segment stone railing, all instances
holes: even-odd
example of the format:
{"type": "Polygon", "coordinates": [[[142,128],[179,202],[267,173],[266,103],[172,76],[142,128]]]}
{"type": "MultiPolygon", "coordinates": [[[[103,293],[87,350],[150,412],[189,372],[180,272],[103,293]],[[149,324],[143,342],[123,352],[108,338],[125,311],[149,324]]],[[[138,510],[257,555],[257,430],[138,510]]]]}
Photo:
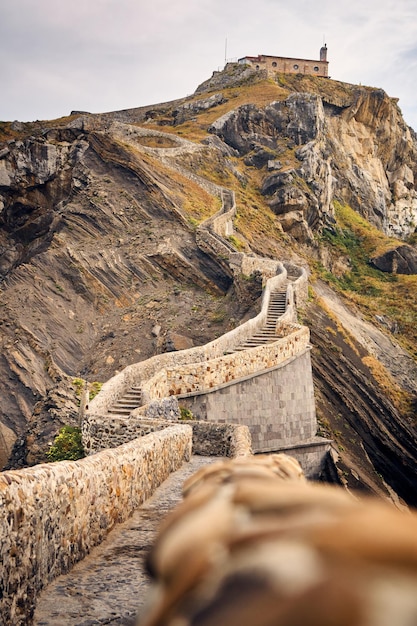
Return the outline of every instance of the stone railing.
{"type": "Polygon", "coordinates": [[[142,391],[147,399],[154,400],[172,395],[179,396],[190,394],[201,393],[231,382],[269,369],[276,366],[306,350],[309,345],[309,329],[305,327],[284,325],[280,327],[287,330],[286,336],[279,338],[275,342],[253,348],[249,352],[241,351],[209,359],[203,362],[177,365],[161,369],[152,377],[142,382],[142,391]]]}
{"type": "Polygon", "coordinates": [[[164,386],[165,372],[169,370],[177,370],[186,366],[195,366],[220,357],[248,338],[264,325],[266,321],[270,292],[284,284],[286,279],[286,272],[282,265],[276,262],[276,266],[283,271],[267,282],[264,291],[261,310],[257,316],[208,344],[185,350],[157,355],[145,361],[132,364],[104,384],[100,392],[91,402],[89,408],[89,414],[104,415],[117,399],[133,386],[138,385],[142,387],[144,403],[148,403],[154,397],[161,397],[160,392],[155,396],[152,389],[155,384],[159,389],[164,386]]]}
{"type": "Polygon", "coordinates": [[[115,524],[123,521],[174,471],[190,458],[192,443],[192,428],[188,425],[175,425],[132,441],[112,450],[106,450],[76,462],[67,461],[38,465],[32,468],[0,473],[0,553],[2,566],[0,576],[0,623],[14,625],[30,623],[37,595],[53,578],[66,571],[89,552],[93,546],[98,545],[115,524]]]}

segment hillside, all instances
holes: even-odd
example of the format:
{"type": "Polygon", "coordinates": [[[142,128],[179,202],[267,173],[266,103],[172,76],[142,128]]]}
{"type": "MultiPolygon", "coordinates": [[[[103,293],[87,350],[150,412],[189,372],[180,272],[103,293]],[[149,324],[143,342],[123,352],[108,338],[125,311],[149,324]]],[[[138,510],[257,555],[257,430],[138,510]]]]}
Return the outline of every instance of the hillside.
{"type": "Polygon", "coordinates": [[[159,352],[202,344],[254,314],[260,287],[242,277],[237,285],[222,259],[206,256],[195,243],[196,225],[219,208],[218,185],[234,189],[239,209],[231,242],[237,249],[297,262],[311,271],[311,300],[300,314],[311,330],[317,409],[322,431],[334,437],[339,480],[415,504],[416,445],[415,401],[417,390],[416,284],[417,258],[414,242],[417,219],[417,144],[414,132],[405,125],[398,104],[381,90],[311,77],[277,75],[276,80],[266,80],[242,66],[230,65],[201,85],[191,97],[169,103],[99,115],[75,114],[60,121],[0,124],[0,192],[1,356],[3,449],[14,467],[43,460],[47,445],[62,423],[77,421],[77,377],[103,382],[125,366],[159,352]]]}

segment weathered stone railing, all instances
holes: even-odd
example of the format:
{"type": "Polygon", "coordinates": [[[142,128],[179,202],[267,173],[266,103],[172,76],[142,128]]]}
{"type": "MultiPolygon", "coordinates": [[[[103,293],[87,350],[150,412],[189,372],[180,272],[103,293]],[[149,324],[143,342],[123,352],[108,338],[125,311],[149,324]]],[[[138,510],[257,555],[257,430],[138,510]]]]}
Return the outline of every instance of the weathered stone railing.
{"type": "Polygon", "coordinates": [[[0,623],[16,626],[30,623],[37,594],[55,577],[66,571],[100,542],[115,524],[124,520],[175,470],[190,457],[192,444],[192,428],[188,425],[175,425],[132,441],[112,450],[106,450],[76,462],[69,461],[38,465],[28,469],[0,473],[0,553],[2,566],[0,576],[0,623]]]}
{"type": "MultiPolygon", "coordinates": [[[[184,394],[197,393],[217,387],[233,380],[240,379],[271,368],[304,351],[309,346],[309,328],[294,325],[290,328],[286,326],[288,334],[273,343],[252,348],[250,352],[242,351],[210,359],[202,363],[190,363],[161,370],[153,377],[142,383],[142,389],[145,393],[146,397],[152,400],[172,395],[180,396],[184,394]]],[[[281,329],[285,327],[281,325],[281,329]]]]}

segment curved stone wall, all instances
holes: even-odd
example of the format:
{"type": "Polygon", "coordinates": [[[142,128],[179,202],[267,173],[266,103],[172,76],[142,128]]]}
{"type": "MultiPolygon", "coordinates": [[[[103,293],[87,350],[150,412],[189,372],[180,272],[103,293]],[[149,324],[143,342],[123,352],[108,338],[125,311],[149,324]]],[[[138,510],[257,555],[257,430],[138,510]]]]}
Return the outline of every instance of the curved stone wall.
{"type": "Polygon", "coordinates": [[[0,577],[0,623],[12,626],[30,624],[37,593],[54,578],[67,570],[103,539],[116,523],[123,521],[174,471],[190,458],[192,443],[192,428],[187,425],[176,425],[135,440],[112,450],[106,450],[76,462],[67,461],[39,465],[27,469],[0,473],[0,555],[2,563],[0,577]]]}

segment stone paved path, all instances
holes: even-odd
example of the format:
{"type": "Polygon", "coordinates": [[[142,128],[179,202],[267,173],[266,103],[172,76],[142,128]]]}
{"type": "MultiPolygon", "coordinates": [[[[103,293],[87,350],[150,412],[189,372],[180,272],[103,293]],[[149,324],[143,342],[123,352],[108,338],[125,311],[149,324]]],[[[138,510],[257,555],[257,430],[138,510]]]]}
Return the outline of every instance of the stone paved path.
{"type": "Polygon", "coordinates": [[[150,582],[143,568],[144,556],[152,542],[160,521],[181,499],[181,487],[185,479],[202,466],[214,462],[218,458],[195,456],[169,477],[142,506],[127,521],[113,529],[106,540],[68,573],[57,578],[44,590],[38,599],[34,621],[35,626],[91,626],[109,624],[113,626],[133,626],[138,609],[145,601],[150,582]]]}

